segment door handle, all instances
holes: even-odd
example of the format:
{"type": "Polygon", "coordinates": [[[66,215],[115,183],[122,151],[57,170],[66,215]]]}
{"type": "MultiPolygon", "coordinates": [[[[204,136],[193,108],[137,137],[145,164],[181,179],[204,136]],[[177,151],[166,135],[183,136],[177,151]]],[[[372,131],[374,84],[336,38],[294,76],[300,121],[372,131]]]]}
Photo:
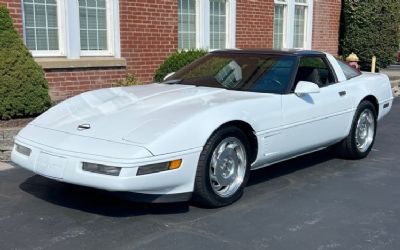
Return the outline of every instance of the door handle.
{"type": "Polygon", "coordinates": [[[348,93],[345,91],[340,91],[339,94],[340,96],[344,96],[348,93]]]}

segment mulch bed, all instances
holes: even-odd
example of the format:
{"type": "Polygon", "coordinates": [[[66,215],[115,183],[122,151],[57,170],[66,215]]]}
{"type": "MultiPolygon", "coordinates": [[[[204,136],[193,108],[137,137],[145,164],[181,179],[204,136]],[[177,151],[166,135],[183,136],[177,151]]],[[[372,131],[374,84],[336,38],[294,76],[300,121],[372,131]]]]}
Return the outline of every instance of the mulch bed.
{"type": "Polygon", "coordinates": [[[35,118],[19,118],[21,119],[4,120],[0,120],[0,129],[17,128],[26,126],[29,122],[33,120],[35,118]]]}

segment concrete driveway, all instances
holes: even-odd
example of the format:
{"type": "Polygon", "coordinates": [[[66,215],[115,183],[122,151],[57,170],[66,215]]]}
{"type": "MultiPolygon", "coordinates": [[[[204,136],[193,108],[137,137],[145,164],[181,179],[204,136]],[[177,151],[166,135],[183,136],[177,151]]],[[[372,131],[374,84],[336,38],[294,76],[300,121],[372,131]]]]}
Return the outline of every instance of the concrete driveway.
{"type": "Polygon", "coordinates": [[[400,151],[400,103],[398,98],[390,115],[383,119],[379,125],[376,143],[369,157],[360,161],[349,161],[336,159],[325,151],[315,153],[253,172],[244,196],[239,202],[228,207],[217,209],[204,209],[185,204],[138,204],[117,199],[107,192],[56,182],[4,164],[0,165],[0,249],[207,249],[347,249],[400,249],[400,164],[398,159],[400,151]]]}

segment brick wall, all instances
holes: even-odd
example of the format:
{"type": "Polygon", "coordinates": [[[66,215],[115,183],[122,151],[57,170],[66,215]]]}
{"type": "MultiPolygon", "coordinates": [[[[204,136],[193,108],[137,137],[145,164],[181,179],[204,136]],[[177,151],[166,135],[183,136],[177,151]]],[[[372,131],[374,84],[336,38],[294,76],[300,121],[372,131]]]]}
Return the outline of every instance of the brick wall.
{"type": "Polygon", "coordinates": [[[86,91],[101,88],[111,87],[113,83],[126,76],[126,69],[113,69],[107,68],[103,69],[97,68],[95,69],[89,69],[85,70],[79,69],[74,70],[68,69],[52,71],[46,71],[46,77],[49,83],[50,89],[50,95],[53,100],[62,100],[86,91]]]}
{"type": "Polygon", "coordinates": [[[272,48],[273,42],[273,29],[274,7],[274,0],[237,0],[236,29],[236,46],[239,48],[272,48]]]}
{"type": "MultiPolygon", "coordinates": [[[[111,86],[111,84],[129,73],[135,74],[139,80],[146,82],[151,81],[155,71],[162,61],[171,53],[177,49],[178,39],[178,25],[177,6],[178,0],[120,0],[121,56],[126,59],[127,68],[103,68],[47,70],[46,75],[49,82],[51,96],[55,100],[61,100],[87,90],[111,86]]],[[[274,0],[237,0],[236,44],[238,48],[272,48],[273,26],[274,0]]],[[[340,0],[314,0],[313,40],[312,49],[323,50],[337,55],[339,33],[338,35],[341,4],[340,0]]],[[[6,5],[10,11],[16,27],[22,35],[21,0],[0,0],[0,4],[6,5]]]]}
{"type": "MultiPolygon", "coordinates": [[[[103,68],[46,70],[46,78],[48,79],[50,90],[50,94],[53,100],[61,100],[66,98],[91,89],[106,87],[110,87],[113,83],[131,73],[135,74],[139,80],[146,82],[151,81],[155,71],[164,59],[177,48],[178,41],[177,28],[178,23],[177,10],[177,1],[173,0],[120,0],[121,56],[126,59],[127,64],[127,68],[103,68]]],[[[16,27],[22,36],[22,27],[21,0],[0,0],[0,4],[7,6],[13,18],[16,27]]]]}
{"type": "Polygon", "coordinates": [[[133,72],[138,76],[139,80],[146,81],[150,81],[153,77],[155,71],[164,59],[170,54],[177,49],[178,43],[178,1],[174,0],[120,0],[120,19],[121,41],[122,56],[127,60],[128,71],[133,72]]]}
{"type": "Polygon", "coordinates": [[[325,51],[334,55],[338,54],[339,31],[340,23],[341,0],[314,0],[313,23],[313,36],[312,48],[316,50],[320,50],[325,51]]]}

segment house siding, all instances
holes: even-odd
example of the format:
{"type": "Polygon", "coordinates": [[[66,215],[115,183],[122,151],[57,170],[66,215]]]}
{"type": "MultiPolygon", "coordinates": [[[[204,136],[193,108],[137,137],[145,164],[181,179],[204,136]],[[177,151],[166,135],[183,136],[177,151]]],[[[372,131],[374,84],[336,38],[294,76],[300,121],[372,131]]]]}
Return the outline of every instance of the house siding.
{"type": "MultiPolygon", "coordinates": [[[[53,100],[61,100],[88,90],[109,87],[118,80],[125,77],[129,73],[133,74],[142,82],[151,82],[155,71],[167,56],[178,48],[178,9],[176,0],[166,0],[162,1],[152,0],[119,0],[120,14],[120,27],[121,57],[126,60],[126,67],[57,69],[49,69],[45,70],[50,89],[50,94],[53,100]]],[[[272,48],[273,32],[274,0],[237,0],[236,7],[236,48],[272,48]]],[[[341,0],[314,0],[313,11],[313,37],[312,45],[313,49],[326,51],[336,55],[338,50],[339,28],[341,4],[341,0]]],[[[22,36],[22,23],[21,0],[0,0],[0,4],[7,6],[14,21],[15,26],[22,36]]]]}

